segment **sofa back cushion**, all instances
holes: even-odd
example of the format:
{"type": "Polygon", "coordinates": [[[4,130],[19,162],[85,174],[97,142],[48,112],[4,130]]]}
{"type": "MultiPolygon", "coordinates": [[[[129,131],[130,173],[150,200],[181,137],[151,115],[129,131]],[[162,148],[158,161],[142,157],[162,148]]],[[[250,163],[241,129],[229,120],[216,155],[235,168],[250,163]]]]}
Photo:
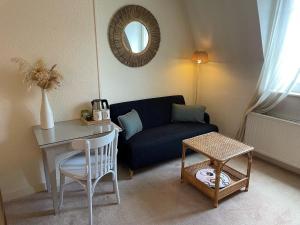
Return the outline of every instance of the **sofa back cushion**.
{"type": "Polygon", "coordinates": [[[137,111],[141,119],[143,125],[143,129],[146,129],[154,127],[161,126],[166,124],[171,123],[172,113],[172,103],[179,104],[185,104],[184,97],[180,95],[175,96],[171,96],[155,98],[145,99],[141,100],[118,103],[110,105],[110,110],[111,118],[114,123],[118,124],[118,116],[123,115],[129,112],[133,109],[137,111]]]}
{"type": "Polygon", "coordinates": [[[189,105],[173,104],[172,107],[172,122],[205,122],[204,119],[205,111],[206,107],[201,105],[189,105]]]}

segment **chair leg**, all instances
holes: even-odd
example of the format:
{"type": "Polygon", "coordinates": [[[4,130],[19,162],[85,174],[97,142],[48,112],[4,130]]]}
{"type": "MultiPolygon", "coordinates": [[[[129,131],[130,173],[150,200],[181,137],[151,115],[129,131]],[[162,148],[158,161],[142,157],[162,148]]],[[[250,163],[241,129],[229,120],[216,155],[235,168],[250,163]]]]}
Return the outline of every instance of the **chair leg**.
{"type": "Polygon", "coordinates": [[[113,174],[113,187],[114,191],[116,194],[117,199],[117,203],[120,204],[120,199],[118,185],[117,177],[117,173],[116,170],[113,174]]]}
{"type": "Polygon", "coordinates": [[[61,172],[60,175],[60,197],[59,206],[59,210],[62,208],[63,202],[64,189],[65,181],[65,174],[64,176],[61,172]]]}
{"type": "Polygon", "coordinates": [[[93,197],[92,190],[92,184],[91,180],[88,180],[87,183],[87,193],[88,201],[89,217],[89,225],[93,225],[93,221],[92,208],[92,195],[93,197]]]}

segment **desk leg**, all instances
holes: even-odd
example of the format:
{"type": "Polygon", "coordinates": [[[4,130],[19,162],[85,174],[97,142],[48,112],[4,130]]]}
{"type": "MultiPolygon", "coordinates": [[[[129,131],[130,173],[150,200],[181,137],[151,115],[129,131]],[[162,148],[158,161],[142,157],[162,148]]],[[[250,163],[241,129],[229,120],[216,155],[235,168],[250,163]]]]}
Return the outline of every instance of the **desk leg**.
{"type": "Polygon", "coordinates": [[[215,171],[216,175],[215,184],[215,192],[214,203],[214,207],[217,208],[218,206],[219,191],[220,177],[222,168],[222,164],[218,162],[216,162],[215,165],[215,171]]]}
{"type": "Polygon", "coordinates": [[[46,185],[50,187],[51,187],[51,192],[53,204],[54,212],[54,214],[58,214],[59,210],[58,209],[58,192],[57,187],[58,187],[57,183],[56,170],[56,161],[58,161],[61,159],[60,155],[67,152],[71,151],[72,149],[69,143],[65,143],[67,144],[60,144],[55,146],[47,147],[43,149],[44,151],[43,160],[47,163],[43,164],[45,165],[45,168],[46,178],[48,174],[48,180],[49,184],[46,185]]]}
{"type": "Polygon", "coordinates": [[[182,149],[182,156],[181,171],[181,183],[185,182],[184,181],[184,168],[185,164],[186,152],[187,147],[183,144],[182,149]]]}
{"type": "Polygon", "coordinates": [[[250,177],[252,162],[252,152],[249,152],[248,155],[248,159],[247,174],[247,179],[248,177],[247,183],[245,189],[246,193],[247,192],[249,187],[250,177]]]}
{"type": "Polygon", "coordinates": [[[54,214],[58,214],[58,195],[57,188],[56,169],[56,155],[55,150],[49,150],[46,152],[46,156],[48,169],[50,180],[51,186],[51,190],[52,198],[53,202],[54,214]]]}
{"type": "Polygon", "coordinates": [[[51,186],[49,173],[48,169],[48,165],[46,153],[43,149],[42,154],[43,160],[44,170],[46,185],[46,190],[49,192],[51,192],[51,186]]]}

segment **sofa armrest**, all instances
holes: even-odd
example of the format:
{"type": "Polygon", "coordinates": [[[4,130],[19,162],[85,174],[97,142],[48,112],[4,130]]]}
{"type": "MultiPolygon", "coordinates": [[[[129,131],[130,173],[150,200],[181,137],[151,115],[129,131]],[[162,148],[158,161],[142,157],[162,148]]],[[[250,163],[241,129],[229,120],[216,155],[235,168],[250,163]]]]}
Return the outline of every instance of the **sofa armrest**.
{"type": "Polygon", "coordinates": [[[204,120],[208,125],[210,122],[210,117],[208,113],[206,111],[204,114],[204,120]]]}
{"type": "Polygon", "coordinates": [[[126,144],[125,132],[123,129],[123,131],[119,133],[119,137],[118,140],[119,144],[126,144]]]}

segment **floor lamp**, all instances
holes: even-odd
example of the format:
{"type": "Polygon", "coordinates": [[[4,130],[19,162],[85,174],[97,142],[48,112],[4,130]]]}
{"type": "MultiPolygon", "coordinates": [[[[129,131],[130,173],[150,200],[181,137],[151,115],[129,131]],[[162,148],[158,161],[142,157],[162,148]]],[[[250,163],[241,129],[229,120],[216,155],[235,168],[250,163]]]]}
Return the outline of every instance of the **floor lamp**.
{"type": "Polygon", "coordinates": [[[208,62],[208,56],[207,52],[203,51],[195,51],[192,56],[192,61],[197,64],[197,71],[195,77],[195,89],[194,104],[197,104],[198,92],[198,88],[199,72],[199,64],[203,64],[208,62]]]}

